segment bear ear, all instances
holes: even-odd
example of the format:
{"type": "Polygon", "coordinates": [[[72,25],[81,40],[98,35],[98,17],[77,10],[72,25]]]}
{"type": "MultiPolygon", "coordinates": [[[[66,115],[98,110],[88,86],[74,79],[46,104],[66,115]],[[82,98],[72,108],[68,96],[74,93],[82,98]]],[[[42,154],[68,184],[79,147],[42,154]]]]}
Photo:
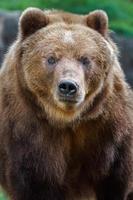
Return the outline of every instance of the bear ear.
{"type": "Polygon", "coordinates": [[[106,36],[106,35],[108,31],[108,17],[105,11],[101,10],[95,10],[97,11],[90,12],[88,16],[87,17],[87,25],[91,28],[99,32],[101,35],[106,36]]]}
{"type": "Polygon", "coordinates": [[[48,23],[48,19],[45,15],[43,11],[37,8],[29,8],[25,10],[22,14],[19,21],[19,31],[21,39],[24,39],[43,27],[45,27],[48,23]]]}

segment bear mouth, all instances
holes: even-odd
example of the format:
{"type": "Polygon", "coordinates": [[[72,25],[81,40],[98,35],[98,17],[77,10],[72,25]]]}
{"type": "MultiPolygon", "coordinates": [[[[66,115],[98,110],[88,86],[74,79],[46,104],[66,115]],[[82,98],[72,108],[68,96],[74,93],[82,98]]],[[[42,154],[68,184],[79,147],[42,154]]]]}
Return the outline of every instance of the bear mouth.
{"type": "Polygon", "coordinates": [[[63,102],[67,104],[77,104],[78,102],[78,100],[67,97],[63,98],[59,98],[59,101],[63,102]]]}

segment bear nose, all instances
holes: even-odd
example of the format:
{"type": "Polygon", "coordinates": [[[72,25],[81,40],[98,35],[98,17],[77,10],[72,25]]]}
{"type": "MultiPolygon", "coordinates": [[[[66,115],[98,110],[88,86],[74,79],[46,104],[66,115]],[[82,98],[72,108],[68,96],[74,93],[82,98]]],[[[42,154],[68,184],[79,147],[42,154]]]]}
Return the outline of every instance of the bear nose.
{"type": "Polygon", "coordinates": [[[72,96],[76,94],[78,88],[76,83],[72,81],[63,81],[59,84],[58,88],[59,86],[59,90],[60,94],[67,96],[72,96]]]}

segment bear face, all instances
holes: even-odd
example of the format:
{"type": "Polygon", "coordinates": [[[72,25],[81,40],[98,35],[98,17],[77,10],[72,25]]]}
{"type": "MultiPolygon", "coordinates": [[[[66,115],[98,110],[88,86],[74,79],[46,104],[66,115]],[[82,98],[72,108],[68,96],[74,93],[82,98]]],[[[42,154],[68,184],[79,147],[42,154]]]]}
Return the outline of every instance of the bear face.
{"type": "MultiPolygon", "coordinates": [[[[24,80],[29,90],[37,96],[38,100],[50,118],[56,121],[70,122],[80,117],[83,112],[90,107],[94,100],[101,92],[104,88],[104,83],[113,65],[113,56],[114,58],[113,50],[109,42],[104,38],[107,31],[107,18],[104,12],[100,11],[97,11],[84,17],[84,23],[76,23],[66,24],[66,22],[50,23],[50,19],[43,12],[38,9],[27,9],[22,16],[20,20],[20,38],[22,55],[21,56],[21,62],[24,80]]],[[[97,115],[96,110],[94,115],[97,115]]]]}

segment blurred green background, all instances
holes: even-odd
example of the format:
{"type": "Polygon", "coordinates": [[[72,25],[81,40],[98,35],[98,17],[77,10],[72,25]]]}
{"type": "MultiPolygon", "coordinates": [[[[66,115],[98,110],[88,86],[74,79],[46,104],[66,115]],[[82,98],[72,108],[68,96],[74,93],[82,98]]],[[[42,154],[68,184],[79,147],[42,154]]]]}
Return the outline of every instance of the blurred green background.
{"type": "Polygon", "coordinates": [[[53,8],[64,9],[67,11],[71,11],[77,13],[87,13],[92,10],[97,9],[104,9],[108,13],[110,20],[110,28],[117,32],[117,33],[128,36],[133,36],[133,0],[110,0],[112,1],[104,0],[54,0],[27,0],[23,1],[19,0],[1,0],[0,3],[0,7],[1,9],[12,10],[22,10],[30,6],[33,6],[43,8],[53,8]]]}
{"type": "MultiPolygon", "coordinates": [[[[8,11],[17,10],[23,10],[28,7],[32,6],[33,7],[38,7],[43,9],[46,8],[55,8],[73,12],[76,13],[84,14],[88,13],[93,10],[97,9],[101,9],[105,10],[108,14],[110,21],[110,28],[119,34],[128,37],[133,37],[133,0],[110,0],[112,1],[104,0],[54,0],[22,0],[24,1],[18,0],[0,0],[0,10],[10,10],[8,11]]],[[[4,200],[6,199],[3,193],[1,191],[0,193],[0,200],[4,200]]]]}
{"type": "Polygon", "coordinates": [[[7,199],[2,191],[1,193],[0,191],[0,200],[7,200],[7,199]]]}

